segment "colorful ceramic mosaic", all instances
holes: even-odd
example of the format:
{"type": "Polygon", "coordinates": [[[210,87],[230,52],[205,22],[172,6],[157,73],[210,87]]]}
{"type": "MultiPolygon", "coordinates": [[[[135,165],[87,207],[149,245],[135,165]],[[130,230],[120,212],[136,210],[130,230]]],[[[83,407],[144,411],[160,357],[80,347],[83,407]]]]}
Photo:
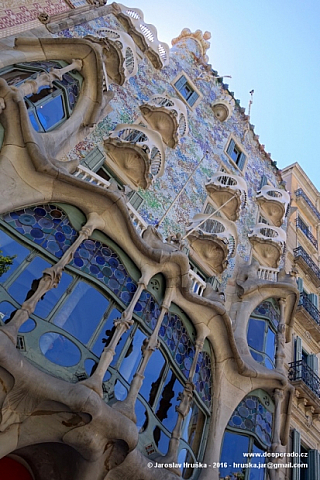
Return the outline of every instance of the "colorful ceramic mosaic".
{"type": "Polygon", "coordinates": [[[243,400],[242,400],[232,415],[228,425],[235,428],[255,433],[264,445],[269,446],[271,445],[273,415],[261,402],[257,396],[248,396],[243,400]]]}
{"type": "Polygon", "coordinates": [[[71,265],[92,276],[104,283],[125,305],[129,304],[137,287],[135,282],[128,274],[125,267],[116,253],[109,247],[98,241],[92,240],[85,240],[79,247],[75,253],[71,265]]]}
{"type": "Polygon", "coordinates": [[[209,354],[205,352],[200,352],[197,363],[196,370],[194,378],[195,388],[198,393],[199,393],[200,397],[209,409],[211,408],[212,396],[212,369],[211,360],[209,354]]]}
{"type": "MultiPolygon", "coordinates": [[[[257,220],[258,207],[255,197],[260,187],[262,174],[266,176],[269,183],[278,186],[278,181],[275,168],[267,158],[262,155],[258,145],[250,131],[244,135],[249,125],[237,106],[228,122],[221,123],[215,118],[209,105],[227,92],[221,84],[212,82],[188,50],[195,54],[195,42],[189,39],[187,43],[181,44],[177,43],[171,50],[170,63],[165,69],[155,71],[148,59],[139,60],[139,74],[129,79],[125,89],[116,85],[110,85],[115,97],[111,102],[112,110],[105,119],[100,122],[89,136],[69,153],[69,159],[82,158],[97,144],[103,152],[103,142],[116,125],[123,123],[134,123],[141,115],[139,107],[150,99],[152,95],[161,94],[177,97],[173,84],[179,74],[183,71],[193,80],[205,99],[192,110],[188,108],[189,134],[181,139],[179,144],[175,149],[165,148],[165,171],[163,176],[157,179],[147,191],[139,190],[139,194],[143,197],[144,201],[139,208],[139,213],[147,223],[155,225],[170,206],[172,201],[183,187],[192,170],[198,165],[189,183],[159,229],[165,238],[170,233],[185,232],[186,227],[195,214],[201,212],[207,195],[204,183],[223,165],[232,173],[238,175],[239,171],[226,155],[225,150],[231,133],[238,139],[247,154],[251,169],[242,173],[248,188],[248,202],[237,223],[238,237],[237,255],[249,262],[251,255],[251,245],[247,237],[257,220]],[[206,149],[208,152],[203,160],[206,149]]],[[[61,31],[58,35],[62,37],[83,37],[106,25],[114,29],[124,30],[113,14],[61,31]]],[[[232,276],[234,264],[232,260],[223,276],[222,289],[228,278],[232,276]]]]}
{"type": "MultiPolygon", "coordinates": [[[[188,379],[195,351],[193,343],[179,316],[170,312],[165,315],[160,329],[159,336],[168,348],[172,356],[175,360],[185,377],[188,379]]],[[[194,381],[196,390],[206,405],[210,408],[211,404],[211,363],[210,356],[205,352],[201,352],[198,359],[194,381]]],[[[153,330],[160,312],[160,306],[149,292],[143,291],[135,308],[135,313],[144,319],[142,320],[153,330]]]]}
{"type": "Polygon", "coordinates": [[[40,13],[44,12],[52,16],[69,10],[69,8],[63,0],[48,0],[36,2],[29,0],[25,0],[22,2],[17,2],[16,5],[10,0],[5,0],[1,2],[0,21],[0,30],[29,22],[37,18],[40,13]]]}
{"type": "Polygon", "coordinates": [[[260,315],[268,318],[274,325],[278,325],[280,318],[280,313],[279,311],[271,301],[266,300],[266,301],[262,303],[257,307],[256,308],[253,313],[254,314],[260,315]]]}
{"type": "Polygon", "coordinates": [[[60,259],[64,253],[74,242],[78,235],[77,231],[71,226],[68,217],[61,209],[54,205],[46,205],[42,206],[30,207],[5,215],[4,220],[21,234],[60,259]]]}

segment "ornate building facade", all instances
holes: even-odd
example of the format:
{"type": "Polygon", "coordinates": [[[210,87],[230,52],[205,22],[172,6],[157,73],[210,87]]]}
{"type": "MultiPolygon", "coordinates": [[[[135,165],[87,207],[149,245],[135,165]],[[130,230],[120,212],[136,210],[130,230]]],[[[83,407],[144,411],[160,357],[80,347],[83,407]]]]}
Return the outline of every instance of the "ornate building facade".
{"type": "MultiPolygon", "coordinates": [[[[306,396],[302,334],[293,321],[302,281],[295,279],[310,273],[286,237],[290,199],[282,175],[261,143],[238,100],[208,63],[209,33],[184,29],[170,48],[158,39],[155,27],[145,22],[142,11],[119,5],[81,5],[69,4],[54,15],[41,12],[39,23],[21,26],[22,33],[4,38],[0,43],[1,233],[0,348],[0,468],[6,479],[67,480],[232,479],[259,480],[320,478],[316,436],[318,406],[306,396]],[[299,431],[308,427],[301,416],[301,404],[308,422],[314,421],[308,468],[292,469],[283,455],[298,451],[299,431]]],[[[317,339],[310,327],[307,365],[316,374],[317,339]]],[[[303,317],[301,299],[297,318],[303,317]]],[[[318,292],[305,284],[309,294],[318,292]]]]}

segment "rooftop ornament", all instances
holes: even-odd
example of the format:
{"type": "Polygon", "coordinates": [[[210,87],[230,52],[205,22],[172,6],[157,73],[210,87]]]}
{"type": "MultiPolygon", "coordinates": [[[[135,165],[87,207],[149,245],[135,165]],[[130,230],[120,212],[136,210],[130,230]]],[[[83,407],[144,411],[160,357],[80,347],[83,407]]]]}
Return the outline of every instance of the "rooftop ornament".
{"type": "Polygon", "coordinates": [[[201,52],[201,60],[206,64],[207,64],[209,59],[207,55],[206,54],[207,50],[210,48],[210,42],[208,41],[211,37],[211,33],[207,31],[206,30],[203,34],[201,30],[196,30],[193,34],[189,28],[184,28],[181,32],[179,36],[175,38],[171,42],[173,46],[179,42],[183,39],[187,38],[191,38],[195,40],[198,44],[200,46],[201,52]]]}

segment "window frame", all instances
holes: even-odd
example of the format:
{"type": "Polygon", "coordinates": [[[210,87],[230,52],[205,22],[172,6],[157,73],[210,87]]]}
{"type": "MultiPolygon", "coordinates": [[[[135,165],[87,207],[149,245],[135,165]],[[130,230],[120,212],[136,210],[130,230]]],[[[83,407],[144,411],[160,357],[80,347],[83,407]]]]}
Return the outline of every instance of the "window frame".
{"type": "Polygon", "coordinates": [[[229,137],[227,142],[225,146],[224,152],[231,163],[232,167],[233,166],[243,175],[246,169],[246,167],[248,160],[248,155],[244,148],[241,144],[232,133],[229,137]],[[231,153],[231,149],[234,149],[235,147],[238,151],[239,159],[236,160],[232,158],[233,157],[229,154],[231,153]]]}
{"type": "Polygon", "coordinates": [[[203,97],[200,91],[194,84],[190,78],[185,71],[181,71],[175,78],[171,83],[174,89],[185,104],[192,110],[198,106],[203,97]],[[181,92],[181,91],[184,86],[188,86],[192,91],[190,95],[186,98],[181,92]],[[188,103],[194,93],[198,96],[193,103],[188,103]],[[181,86],[177,85],[180,80],[181,86]],[[182,85],[183,79],[184,77],[184,84],[182,85]]]}

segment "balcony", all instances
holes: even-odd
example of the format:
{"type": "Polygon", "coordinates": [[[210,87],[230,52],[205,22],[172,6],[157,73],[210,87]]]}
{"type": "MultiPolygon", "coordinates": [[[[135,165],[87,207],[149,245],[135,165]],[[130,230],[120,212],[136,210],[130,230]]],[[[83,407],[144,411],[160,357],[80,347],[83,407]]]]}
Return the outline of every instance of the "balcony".
{"type": "Polygon", "coordinates": [[[165,158],[163,145],[161,137],[159,133],[136,124],[118,124],[115,129],[104,143],[105,150],[112,162],[109,166],[120,179],[134,189],[138,188],[147,189],[155,178],[163,175],[165,158]]]}
{"type": "Polygon", "coordinates": [[[320,213],[317,209],[313,204],[304,191],[300,188],[299,189],[295,191],[296,199],[297,204],[301,204],[304,207],[308,206],[307,207],[307,211],[311,213],[312,216],[315,223],[318,223],[320,220],[320,213]]]}
{"type": "Polygon", "coordinates": [[[234,175],[223,172],[219,172],[211,178],[209,183],[206,184],[206,188],[210,197],[218,207],[222,207],[221,210],[227,217],[230,221],[235,221],[239,218],[241,203],[245,204],[247,199],[247,184],[241,176],[234,175]]]}
{"type": "Polygon", "coordinates": [[[113,4],[115,15],[132,38],[135,43],[146,55],[156,69],[161,69],[169,63],[169,46],[166,44],[159,41],[157,37],[157,29],[152,25],[145,23],[143,14],[141,10],[134,8],[129,8],[121,4],[113,4]]]}
{"type": "Polygon", "coordinates": [[[265,184],[258,193],[256,198],[258,203],[260,207],[261,213],[277,227],[280,227],[282,223],[287,210],[290,203],[290,197],[289,193],[281,189],[278,189],[265,184]]]}
{"type": "Polygon", "coordinates": [[[302,269],[305,274],[309,276],[315,286],[318,288],[320,287],[320,268],[314,263],[312,259],[301,246],[294,249],[294,256],[296,264],[302,269]]]}
{"type": "Polygon", "coordinates": [[[314,372],[306,363],[303,359],[299,361],[296,361],[289,364],[289,379],[299,393],[299,399],[301,398],[305,404],[309,404],[315,408],[319,414],[320,410],[320,379],[314,372]]]}
{"type": "MultiPolygon", "coordinates": [[[[136,47],[131,37],[127,33],[105,28],[101,28],[96,31],[96,35],[103,47],[105,44],[105,48],[103,49],[106,69],[109,79],[113,82],[119,85],[123,85],[124,82],[137,73],[138,65],[137,60],[136,47]]],[[[94,37],[90,36],[93,41],[94,37]]]]}
{"type": "Polygon", "coordinates": [[[228,259],[234,254],[236,242],[237,234],[234,224],[230,221],[219,218],[213,218],[208,215],[201,214],[194,217],[191,224],[188,229],[190,233],[188,237],[190,248],[190,257],[196,264],[200,266],[202,271],[208,276],[214,276],[223,272],[228,264],[228,259]]]}
{"type": "Polygon", "coordinates": [[[308,296],[305,292],[301,292],[299,302],[296,313],[296,318],[307,332],[308,330],[316,342],[320,342],[320,313],[318,309],[311,301],[308,296]]]}
{"type": "Polygon", "coordinates": [[[74,176],[87,182],[95,185],[100,186],[106,189],[108,189],[110,185],[110,182],[104,179],[98,175],[94,172],[87,168],[82,165],[78,165],[74,173],[73,174],[74,176]]]}
{"type": "Polygon", "coordinates": [[[259,266],[257,274],[258,279],[261,280],[266,281],[277,282],[278,280],[278,278],[279,270],[274,268],[268,268],[260,266],[259,266]]]}
{"type": "Polygon", "coordinates": [[[286,241],[286,233],[280,228],[274,227],[263,223],[259,223],[252,229],[252,233],[248,235],[250,241],[260,264],[269,267],[276,269],[278,267],[280,260],[286,241]]]}
{"type": "Polygon", "coordinates": [[[155,130],[161,134],[163,142],[171,148],[176,148],[180,138],[187,134],[187,112],[186,107],[182,101],[175,98],[169,97],[162,95],[156,95],[151,97],[149,102],[139,107],[144,117],[152,129],[155,130]]]}
{"type": "Polygon", "coordinates": [[[296,225],[298,230],[299,229],[305,235],[316,250],[318,250],[318,243],[317,239],[313,236],[307,225],[304,223],[300,217],[299,216],[296,220],[296,225]]]}

